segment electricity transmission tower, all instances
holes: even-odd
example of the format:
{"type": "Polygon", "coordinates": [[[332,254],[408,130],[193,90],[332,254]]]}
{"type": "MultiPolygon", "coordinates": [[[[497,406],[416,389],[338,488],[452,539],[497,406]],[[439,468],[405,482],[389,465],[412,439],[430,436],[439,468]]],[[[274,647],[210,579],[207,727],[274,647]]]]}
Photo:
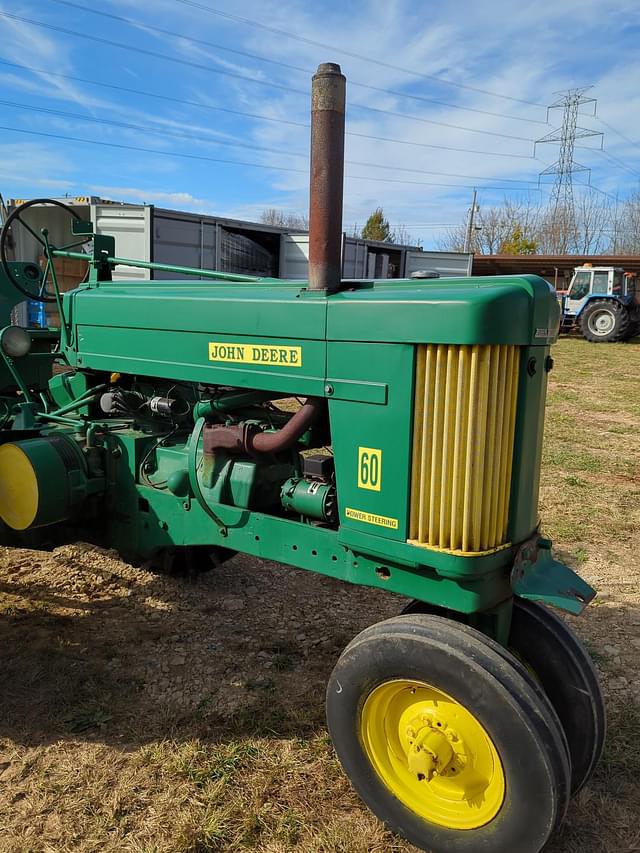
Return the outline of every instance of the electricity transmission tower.
{"type": "Polygon", "coordinates": [[[591,172],[589,168],[574,161],[574,152],[576,140],[600,135],[602,148],[603,133],[581,127],[577,125],[579,107],[585,104],[593,104],[593,113],[595,117],[597,100],[584,95],[592,86],[566,90],[547,108],[547,120],[552,109],[563,109],[562,125],[536,141],[534,147],[534,157],[536,152],[536,145],[544,143],[560,143],[560,148],[558,160],[540,172],[540,176],[556,175],[549,204],[555,213],[562,209],[569,220],[574,218],[573,174],[577,172],[591,172]]]}

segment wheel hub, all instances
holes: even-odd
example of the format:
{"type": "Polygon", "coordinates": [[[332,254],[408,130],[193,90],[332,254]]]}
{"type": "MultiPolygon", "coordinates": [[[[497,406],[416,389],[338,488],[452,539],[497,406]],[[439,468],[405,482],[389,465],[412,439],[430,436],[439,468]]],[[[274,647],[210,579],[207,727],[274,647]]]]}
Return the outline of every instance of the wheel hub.
{"type": "Polygon", "coordinates": [[[604,336],[610,333],[613,329],[615,325],[615,318],[609,310],[603,309],[593,313],[589,319],[589,327],[593,334],[601,336],[604,336]]]}
{"type": "Polygon", "coordinates": [[[449,828],[472,829],[485,825],[497,814],[503,802],[506,790],[503,769],[495,746],[484,728],[470,711],[442,692],[420,682],[399,680],[384,683],[373,690],[365,702],[362,712],[362,741],[371,762],[383,782],[404,805],[425,819],[449,828]]]}
{"type": "Polygon", "coordinates": [[[417,780],[430,782],[434,775],[442,773],[449,767],[454,757],[454,751],[449,739],[454,737],[453,732],[448,733],[442,728],[443,724],[439,720],[436,724],[429,715],[423,715],[418,730],[411,726],[407,728],[406,735],[409,739],[409,750],[407,756],[408,767],[412,774],[416,774],[417,780]]]}

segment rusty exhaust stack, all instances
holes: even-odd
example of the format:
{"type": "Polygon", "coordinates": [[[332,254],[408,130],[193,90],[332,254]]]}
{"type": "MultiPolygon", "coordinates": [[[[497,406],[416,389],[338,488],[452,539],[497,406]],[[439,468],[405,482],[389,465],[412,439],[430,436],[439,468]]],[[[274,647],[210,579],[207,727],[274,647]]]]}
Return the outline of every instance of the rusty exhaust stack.
{"type": "Polygon", "coordinates": [[[309,290],[324,290],[329,294],[339,290],[341,279],[341,256],[344,162],[346,79],[337,63],[324,63],[319,66],[312,83],[310,191],[309,240],[309,290]]]}

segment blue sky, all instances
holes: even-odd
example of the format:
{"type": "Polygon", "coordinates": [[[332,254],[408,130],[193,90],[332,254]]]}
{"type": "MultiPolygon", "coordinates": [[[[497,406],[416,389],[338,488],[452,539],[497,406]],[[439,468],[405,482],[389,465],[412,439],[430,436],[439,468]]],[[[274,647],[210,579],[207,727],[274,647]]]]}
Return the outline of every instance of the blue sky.
{"type": "Polygon", "coordinates": [[[557,145],[539,146],[533,159],[533,141],[556,127],[562,116],[558,110],[546,124],[546,108],[560,89],[593,84],[590,94],[598,99],[598,118],[580,117],[580,125],[604,132],[605,152],[577,149],[575,158],[592,169],[592,183],[605,193],[622,198],[638,188],[640,177],[640,4],[635,0],[545,0],[516,6],[507,0],[437,3],[406,0],[329,2],[321,4],[275,0],[109,0],[89,7],[87,0],[0,0],[0,115],[0,168],[0,190],[5,198],[94,194],[113,199],[253,219],[266,207],[305,213],[308,203],[309,91],[311,74],[320,61],[339,61],[348,79],[348,95],[344,226],[362,225],[373,208],[382,206],[392,225],[404,225],[429,248],[447,224],[463,221],[475,185],[482,205],[497,203],[504,197],[547,201],[548,189],[537,192],[537,174],[557,158],[557,145]],[[75,137],[128,148],[86,144],[56,137],[75,137]],[[93,13],[91,8],[130,20],[125,22],[93,13]],[[109,84],[110,89],[72,78],[109,84]],[[130,45],[128,51],[106,42],[130,45]]]}

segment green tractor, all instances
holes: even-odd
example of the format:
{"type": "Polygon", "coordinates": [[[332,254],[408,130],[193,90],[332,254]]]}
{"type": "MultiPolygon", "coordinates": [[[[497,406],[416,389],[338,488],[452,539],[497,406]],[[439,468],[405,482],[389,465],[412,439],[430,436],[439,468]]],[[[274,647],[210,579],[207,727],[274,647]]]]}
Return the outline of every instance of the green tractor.
{"type": "MultiPolygon", "coordinates": [[[[78,256],[68,248],[54,247],[42,231],[48,279],[29,289],[33,298],[57,300],[62,318],[59,355],[70,372],[52,378],[43,396],[24,393],[14,412],[14,423],[0,432],[0,519],[15,538],[29,531],[45,543],[81,540],[108,545],[136,564],[211,566],[237,551],[406,596],[404,612],[363,631],[343,651],[328,682],[326,702],[328,728],[341,764],[364,802],[387,825],[426,852],[538,853],[561,824],[571,797],[587,783],[602,753],[606,717],[598,680],[588,654],[556,610],[580,613],[596,592],[552,554],[551,543],[539,531],[538,498],[546,388],[560,321],[559,303],[545,281],[534,276],[388,281],[340,280],[345,80],[336,64],[321,65],[313,81],[309,282],[261,279],[119,259],[112,238],[93,234],[91,223],[73,222],[78,239],[94,236],[88,280],[61,298],[52,260],[78,256]],[[198,280],[113,282],[111,272],[120,263],[193,274],[198,280]],[[281,404],[283,398],[302,398],[297,411],[281,404]]],[[[20,355],[2,335],[0,345],[19,373],[29,347],[20,355]]]]}

